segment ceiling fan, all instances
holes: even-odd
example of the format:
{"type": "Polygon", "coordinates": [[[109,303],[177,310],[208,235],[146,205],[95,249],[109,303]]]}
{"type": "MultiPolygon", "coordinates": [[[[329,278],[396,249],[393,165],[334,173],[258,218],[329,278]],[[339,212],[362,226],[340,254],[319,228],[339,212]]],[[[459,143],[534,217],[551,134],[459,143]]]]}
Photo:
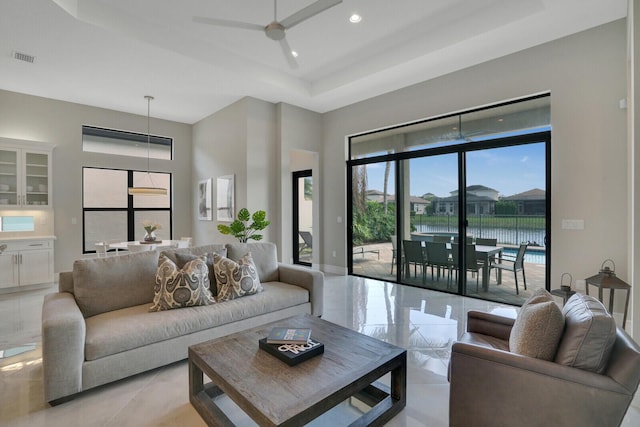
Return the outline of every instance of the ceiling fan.
{"type": "Polygon", "coordinates": [[[338,4],[343,0],[319,0],[280,21],[277,20],[277,0],[274,0],[274,21],[265,26],[251,23],[213,18],[194,16],[193,21],[198,23],[236,28],[263,31],[267,37],[275,41],[278,41],[287,60],[291,68],[296,69],[298,65],[293,53],[285,37],[285,32],[296,25],[338,4]]]}

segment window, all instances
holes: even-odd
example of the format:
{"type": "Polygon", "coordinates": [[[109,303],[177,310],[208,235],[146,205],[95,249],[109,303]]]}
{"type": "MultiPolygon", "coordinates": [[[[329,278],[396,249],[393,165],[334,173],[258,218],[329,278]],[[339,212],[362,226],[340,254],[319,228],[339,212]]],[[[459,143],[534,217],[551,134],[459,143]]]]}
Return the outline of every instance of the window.
{"type": "Polygon", "coordinates": [[[154,183],[158,186],[168,188],[168,194],[164,196],[128,196],[128,187],[141,181],[148,180],[147,172],[127,170],[83,167],[83,253],[94,252],[96,242],[107,241],[127,241],[142,240],[144,233],[142,222],[147,220],[155,222],[161,225],[161,229],[155,233],[161,238],[171,239],[172,235],[171,225],[172,211],[171,173],[154,172],[150,173],[154,183]]]}
{"type": "Polygon", "coordinates": [[[137,133],[87,126],[82,126],[82,133],[83,151],[90,152],[140,157],[157,159],[172,160],[172,148],[173,138],[150,135],[137,133]]]}

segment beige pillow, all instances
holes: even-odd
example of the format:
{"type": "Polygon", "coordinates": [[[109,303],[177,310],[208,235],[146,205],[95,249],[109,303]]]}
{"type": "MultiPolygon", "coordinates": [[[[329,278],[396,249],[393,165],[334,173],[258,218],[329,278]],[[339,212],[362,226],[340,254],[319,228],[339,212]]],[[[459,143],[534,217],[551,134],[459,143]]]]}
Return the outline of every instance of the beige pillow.
{"type": "Polygon", "coordinates": [[[564,328],[564,317],[550,294],[544,288],[535,291],[529,299],[523,304],[512,328],[509,343],[510,352],[545,360],[553,360],[564,328]]]}
{"type": "MultiPolygon", "coordinates": [[[[209,274],[210,288],[209,288],[214,298],[217,294],[217,285],[215,279],[213,264],[214,262],[213,257],[213,253],[205,254],[200,254],[206,256],[206,263],[208,267],[209,274]]],[[[185,253],[177,252],[172,255],[176,258],[172,260],[177,264],[178,268],[183,268],[186,263],[195,259],[199,256],[189,253],[185,253]]],[[[226,248],[222,248],[224,249],[214,252],[221,256],[226,256],[226,248]]],[[[171,259],[171,255],[167,257],[171,259]]]]}
{"type": "Polygon", "coordinates": [[[227,258],[214,253],[214,272],[218,288],[217,297],[217,301],[226,301],[248,295],[254,294],[263,290],[256,268],[250,253],[247,253],[236,262],[227,258]]]}
{"type": "Polygon", "coordinates": [[[216,302],[210,292],[209,287],[208,268],[206,264],[206,255],[200,256],[193,260],[187,262],[182,269],[179,269],[175,263],[165,255],[161,255],[158,264],[156,276],[156,283],[154,288],[155,296],[153,302],[153,306],[149,308],[149,312],[153,312],[185,307],[207,305],[216,302]]]}
{"type": "Polygon", "coordinates": [[[562,311],[565,317],[565,330],[555,358],[555,362],[565,365],[598,373],[603,373],[606,367],[616,339],[617,330],[614,319],[599,300],[591,296],[578,293],[572,296],[565,305],[562,311]]]}

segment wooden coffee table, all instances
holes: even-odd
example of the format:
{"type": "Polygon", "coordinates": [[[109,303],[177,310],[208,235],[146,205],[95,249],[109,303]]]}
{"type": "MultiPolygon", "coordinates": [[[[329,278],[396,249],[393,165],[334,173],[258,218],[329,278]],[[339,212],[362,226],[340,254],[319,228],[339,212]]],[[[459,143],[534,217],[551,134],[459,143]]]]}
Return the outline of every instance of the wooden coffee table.
{"type": "Polygon", "coordinates": [[[315,317],[305,315],[290,318],[189,347],[189,397],[192,404],[209,426],[229,426],[234,425],[216,403],[215,398],[225,393],[260,426],[292,426],[302,425],[318,417],[340,403],[353,397],[372,407],[351,425],[383,425],[406,406],[406,350],[315,317]],[[324,343],[324,353],[294,366],[289,366],[258,347],[258,340],[266,336],[273,326],[312,328],[312,338],[324,343]],[[391,375],[390,388],[376,381],[390,371],[391,375]],[[210,383],[204,384],[203,373],[210,379],[210,383]]]}

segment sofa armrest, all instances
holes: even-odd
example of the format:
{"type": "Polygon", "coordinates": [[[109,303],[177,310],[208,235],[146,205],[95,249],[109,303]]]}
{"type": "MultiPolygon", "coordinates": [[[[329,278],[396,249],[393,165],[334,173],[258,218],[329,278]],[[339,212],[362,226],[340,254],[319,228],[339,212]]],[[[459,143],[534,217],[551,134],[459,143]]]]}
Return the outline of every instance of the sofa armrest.
{"type": "Polygon", "coordinates": [[[477,333],[490,336],[508,341],[510,336],[511,330],[516,319],[496,315],[484,312],[476,311],[471,310],[467,314],[467,332],[477,333]]]}
{"type": "Polygon", "coordinates": [[[507,426],[552,425],[573,425],[588,426],[619,425],[634,394],[607,376],[542,360],[519,355],[504,351],[462,343],[455,343],[452,347],[450,370],[450,426],[477,425],[507,426]]]}
{"type": "Polygon", "coordinates": [[[82,391],[82,368],[84,360],[84,352],[86,332],[85,320],[72,294],[64,292],[45,295],[42,312],[42,356],[44,393],[45,401],[49,402],[82,391]]]}
{"type": "Polygon", "coordinates": [[[320,317],[323,312],[323,298],[324,276],[323,272],[299,266],[288,264],[279,263],[279,278],[281,282],[287,283],[299,286],[308,290],[310,294],[310,298],[312,309],[312,315],[320,317]]]}

